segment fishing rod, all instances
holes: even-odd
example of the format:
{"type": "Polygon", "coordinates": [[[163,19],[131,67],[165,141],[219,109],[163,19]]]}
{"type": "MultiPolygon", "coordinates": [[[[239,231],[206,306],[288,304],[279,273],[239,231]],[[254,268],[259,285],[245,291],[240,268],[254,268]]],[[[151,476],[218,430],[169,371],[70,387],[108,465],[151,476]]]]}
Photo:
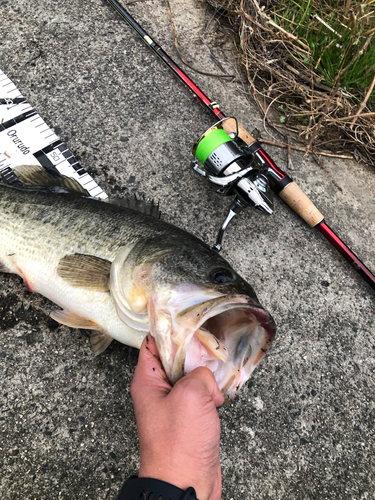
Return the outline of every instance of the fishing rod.
{"type": "Polygon", "coordinates": [[[273,214],[273,204],[269,188],[282,199],[306,222],[321,233],[371,287],[375,291],[375,276],[326,223],[324,217],[311,201],[293,180],[277,166],[256,140],[240,125],[236,119],[225,115],[218,104],[207,97],[203,92],[134,19],[117,0],[107,0],[118,13],[137,33],[159,58],[163,61],[194,95],[219,121],[199,138],[193,148],[194,159],[191,165],[196,172],[218,187],[218,192],[227,195],[235,195],[235,199],[229,209],[228,214],[219,231],[214,248],[219,252],[224,231],[231,220],[247,206],[252,206],[261,211],[273,214]],[[204,167],[199,167],[198,160],[204,167]]]}

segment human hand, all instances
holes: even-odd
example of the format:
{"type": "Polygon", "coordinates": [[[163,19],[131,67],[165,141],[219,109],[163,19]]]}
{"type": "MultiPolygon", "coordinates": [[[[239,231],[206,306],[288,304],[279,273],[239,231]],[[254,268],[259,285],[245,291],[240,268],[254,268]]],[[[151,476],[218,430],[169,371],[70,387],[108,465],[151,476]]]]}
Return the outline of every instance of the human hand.
{"type": "Polygon", "coordinates": [[[149,334],[143,342],[140,351],[138,363],[131,386],[132,395],[140,442],[140,468],[138,476],[163,480],[185,490],[190,486],[194,487],[199,500],[221,500],[221,471],[219,459],[220,435],[220,423],[216,408],[224,403],[224,399],[210,370],[203,367],[197,368],[182,378],[172,387],[162,367],[155,340],[149,334]]]}

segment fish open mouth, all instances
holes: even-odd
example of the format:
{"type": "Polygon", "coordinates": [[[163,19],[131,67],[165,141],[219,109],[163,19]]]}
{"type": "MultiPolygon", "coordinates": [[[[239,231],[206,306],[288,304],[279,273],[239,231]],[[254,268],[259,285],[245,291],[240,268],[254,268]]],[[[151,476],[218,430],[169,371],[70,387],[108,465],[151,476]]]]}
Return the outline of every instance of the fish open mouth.
{"type": "MultiPolygon", "coordinates": [[[[266,353],[275,334],[275,327],[272,317],[258,303],[246,296],[240,295],[222,295],[188,307],[174,315],[174,307],[163,308],[164,318],[169,319],[170,327],[170,339],[169,360],[163,360],[164,366],[170,379],[174,383],[185,374],[200,366],[205,366],[213,372],[219,387],[225,397],[232,399],[236,396],[241,387],[248,379],[256,366],[266,353]]],[[[155,337],[158,344],[158,336],[156,331],[155,337]]]]}

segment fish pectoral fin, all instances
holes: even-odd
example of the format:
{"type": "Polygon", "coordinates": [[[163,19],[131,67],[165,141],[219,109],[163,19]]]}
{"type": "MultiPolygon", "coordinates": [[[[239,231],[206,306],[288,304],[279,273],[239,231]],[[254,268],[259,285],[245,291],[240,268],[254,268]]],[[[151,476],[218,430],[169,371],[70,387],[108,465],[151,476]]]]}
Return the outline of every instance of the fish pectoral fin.
{"type": "Polygon", "coordinates": [[[67,310],[57,310],[50,313],[50,317],[56,321],[67,326],[74,328],[78,328],[94,330],[100,330],[100,326],[95,322],[86,318],[82,317],[75,313],[67,310]]]}
{"type": "Polygon", "coordinates": [[[105,351],[105,349],[109,346],[113,339],[112,337],[105,333],[101,331],[93,331],[90,335],[90,340],[94,353],[96,356],[100,354],[105,351]]]}
{"type": "Polygon", "coordinates": [[[73,287],[83,288],[103,292],[109,292],[110,271],[112,263],[110,261],[90,255],[80,254],[65,255],[59,262],[57,269],[57,274],[73,287]]]}

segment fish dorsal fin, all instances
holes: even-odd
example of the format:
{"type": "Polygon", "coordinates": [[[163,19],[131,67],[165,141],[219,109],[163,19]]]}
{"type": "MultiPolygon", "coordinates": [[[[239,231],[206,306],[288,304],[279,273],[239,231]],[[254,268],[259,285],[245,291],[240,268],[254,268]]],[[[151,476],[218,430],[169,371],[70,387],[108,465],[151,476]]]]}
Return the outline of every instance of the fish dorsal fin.
{"type": "Polygon", "coordinates": [[[46,169],[39,165],[22,165],[15,167],[14,171],[21,183],[27,186],[34,186],[55,187],[60,188],[64,191],[71,193],[76,193],[85,196],[90,196],[87,190],[80,185],[76,180],[70,177],[67,177],[56,172],[51,169],[46,169]]]}
{"type": "Polygon", "coordinates": [[[109,200],[109,203],[126,208],[129,208],[143,214],[152,216],[158,219],[162,218],[161,217],[161,213],[159,209],[159,204],[157,204],[152,200],[148,200],[137,198],[136,195],[132,196],[122,198],[117,198],[109,200]]]}
{"type": "MultiPolygon", "coordinates": [[[[60,174],[57,171],[37,165],[20,165],[14,168],[14,172],[25,189],[29,187],[38,188],[48,188],[55,191],[76,194],[83,196],[90,197],[89,192],[74,179],[60,174]]],[[[152,200],[145,200],[135,195],[123,198],[112,198],[107,200],[109,204],[131,209],[146,215],[152,216],[158,219],[162,218],[158,202],[157,204],[152,200]]]]}
{"type": "Polygon", "coordinates": [[[103,292],[109,292],[110,271],[112,263],[110,261],[91,255],[79,254],[73,254],[64,256],[59,262],[57,269],[57,274],[73,287],[82,288],[103,292]]]}

